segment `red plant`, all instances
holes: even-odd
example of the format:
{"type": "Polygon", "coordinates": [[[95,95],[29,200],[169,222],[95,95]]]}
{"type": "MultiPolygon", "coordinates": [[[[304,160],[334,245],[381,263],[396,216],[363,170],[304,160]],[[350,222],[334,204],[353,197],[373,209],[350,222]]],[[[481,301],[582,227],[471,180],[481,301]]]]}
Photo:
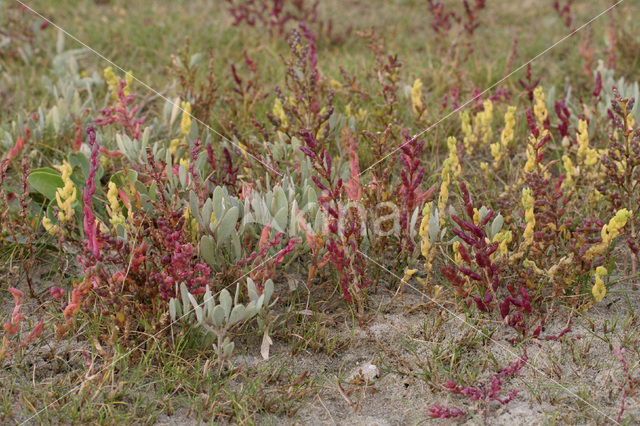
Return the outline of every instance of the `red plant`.
{"type": "MultiPolygon", "coordinates": [[[[467,396],[470,401],[479,401],[482,405],[482,411],[485,424],[486,424],[489,407],[492,402],[497,402],[501,405],[505,405],[512,401],[517,395],[518,391],[514,390],[505,396],[501,396],[502,394],[503,379],[510,376],[518,375],[527,362],[526,354],[499,372],[494,374],[489,383],[483,383],[477,386],[464,387],[451,380],[447,381],[444,385],[447,390],[452,393],[467,396]]],[[[460,409],[451,409],[436,404],[431,408],[429,417],[436,418],[447,418],[462,417],[467,414],[460,409]]]]}
{"type": "Polygon", "coordinates": [[[572,23],[572,18],[571,7],[573,0],[565,0],[564,5],[558,0],[553,0],[553,6],[557,13],[559,18],[564,19],[565,27],[570,28],[572,23]]]}
{"type": "Polygon", "coordinates": [[[44,318],[41,318],[37,325],[33,328],[27,336],[23,340],[19,335],[19,328],[20,324],[26,317],[24,313],[20,312],[24,298],[23,292],[15,288],[11,287],[8,289],[14,299],[14,308],[10,317],[3,327],[6,334],[3,338],[2,345],[0,348],[0,361],[7,357],[11,357],[13,352],[19,348],[23,348],[42,335],[44,328],[44,318]],[[10,338],[17,335],[17,341],[20,343],[16,345],[15,339],[10,338]]]}
{"type": "Polygon", "coordinates": [[[474,224],[474,208],[468,191],[464,182],[460,182],[463,205],[468,221],[464,220],[453,214],[451,218],[460,228],[453,228],[452,232],[463,242],[459,245],[459,253],[463,262],[463,266],[449,265],[441,268],[442,275],[454,286],[459,297],[466,299],[469,307],[473,301],[479,311],[488,313],[497,311],[504,321],[524,335],[527,333],[528,327],[525,316],[532,312],[531,301],[525,286],[516,287],[510,282],[506,285],[507,295],[501,294],[501,273],[505,265],[503,261],[492,260],[492,254],[496,252],[499,244],[495,242],[488,243],[489,239],[484,229],[486,224],[496,217],[496,213],[490,210],[478,224],[474,224]],[[473,295],[468,289],[467,282],[471,283],[476,291],[473,295]]]}
{"type": "Polygon", "coordinates": [[[118,99],[116,104],[100,111],[103,116],[95,120],[95,124],[99,126],[105,126],[115,123],[119,124],[127,135],[133,139],[139,139],[141,131],[141,127],[144,122],[144,118],[137,117],[137,113],[139,109],[139,105],[134,105],[133,103],[137,95],[133,94],[125,95],[124,90],[127,85],[126,80],[119,80],[118,99]]]}

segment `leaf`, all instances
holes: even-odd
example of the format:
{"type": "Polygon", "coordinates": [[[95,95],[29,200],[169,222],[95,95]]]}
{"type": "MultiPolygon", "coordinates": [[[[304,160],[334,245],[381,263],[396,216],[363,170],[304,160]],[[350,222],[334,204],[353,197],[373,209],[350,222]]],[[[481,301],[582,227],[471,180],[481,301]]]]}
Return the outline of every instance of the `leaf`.
{"type": "Polygon", "coordinates": [[[29,175],[28,180],[29,184],[37,191],[44,195],[48,200],[54,200],[57,189],[63,187],[64,184],[60,175],[55,169],[49,168],[41,168],[33,170],[29,175]]]}
{"type": "MultiPolygon", "coordinates": [[[[68,156],[68,161],[72,168],[79,167],[80,168],[85,179],[89,176],[90,166],[89,160],[83,153],[79,152],[71,152],[68,156]]],[[[118,172],[117,174],[122,172],[118,172]]],[[[113,181],[113,176],[112,179],[113,181]]]]}
{"type": "Polygon", "coordinates": [[[187,288],[184,282],[183,281],[180,285],[183,308],[184,314],[186,315],[191,311],[190,307],[189,296],[188,298],[189,293],[187,288]]]}
{"type": "Polygon", "coordinates": [[[268,328],[264,331],[261,347],[261,356],[262,356],[264,360],[268,360],[270,347],[273,343],[273,342],[269,335],[268,334],[268,328]]]}
{"type": "Polygon", "coordinates": [[[481,220],[484,219],[489,212],[489,209],[483,205],[478,212],[481,220]]]}
{"type": "Polygon", "coordinates": [[[187,179],[187,171],[184,165],[182,164],[180,164],[178,169],[179,179],[180,183],[183,188],[186,187],[187,179]]]}
{"type": "Polygon", "coordinates": [[[232,355],[234,348],[234,342],[231,341],[224,344],[223,345],[223,358],[228,358],[232,355]]]}
{"type": "Polygon", "coordinates": [[[202,53],[196,53],[192,55],[189,62],[189,68],[192,68],[200,63],[203,57],[202,53]]]}
{"type": "Polygon", "coordinates": [[[254,317],[257,313],[256,305],[254,301],[251,301],[246,307],[245,315],[245,319],[248,320],[254,317]]]}
{"type": "Polygon", "coordinates": [[[268,307],[269,302],[274,291],[274,284],[272,280],[268,279],[265,284],[264,287],[263,292],[264,298],[264,302],[268,307]]]}
{"type": "Polygon", "coordinates": [[[254,282],[251,278],[247,278],[247,284],[248,294],[251,301],[256,301],[258,298],[257,290],[256,286],[254,282]]]}
{"type": "Polygon", "coordinates": [[[204,320],[202,307],[201,307],[192,294],[188,293],[188,296],[193,307],[195,311],[197,320],[197,321],[200,325],[204,320]]]}
{"type": "Polygon", "coordinates": [[[217,305],[214,309],[213,314],[213,322],[216,327],[221,328],[224,323],[225,317],[225,313],[224,309],[221,305],[217,305]]]}
{"type": "Polygon", "coordinates": [[[242,305],[236,305],[231,312],[228,322],[230,327],[241,321],[245,319],[246,311],[247,313],[246,308],[242,305]]]}
{"type": "Polygon", "coordinates": [[[274,221],[275,229],[278,232],[283,232],[285,229],[287,224],[288,218],[288,209],[286,205],[285,205],[278,211],[274,217],[274,221]]]}
{"type": "Polygon", "coordinates": [[[191,212],[196,220],[200,225],[204,227],[203,221],[201,216],[200,215],[199,203],[196,195],[194,191],[193,190],[189,192],[189,204],[191,212]]]}
{"type": "Polygon", "coordinates": [[[288,203],[288,200],[284,191],[280,185],[274,192],[274,196],[273,200],[272,209],[273,212],[278,212],[282,209],[287,207],[288,203]]]}
{"type": "Polygon", "coordinates": [[[177,310],[178,312],[179,303],[177,299],[173,298],[169,301],[169,308],[170,316],[172,321],[176,321],[176,319],[178,316],[177,310]]]}
{"type": "Polygon", "coordinates": [[[220,294],[219,298],[219,302],[220,306],[224,309],[225,317],[228,320],[232,307],[232,299],[227,289],[223,289],[220,294]]]}
{"type": "Polygon", "coordinates": [[[202,257],[207,263],[208,265],[213,267],[217,265],[215,254],[215,249],[213,239],[210,235],[204,235],[201,240],[200,247],[200,253],[202,257]]]}
{"type": "Polygon", "coordinates": [[[504,223],[504,219],[501,214],[498,214],[494,219],[491,226],[491,236],[492,238],[497,234],[500,232],[504,223]]]}
{"type": "MultiPolygon", "coordinates": [[[[217,186],[213,193],[212,200],[212,204],[213,212],[215,216],[218,221],[220,220],[223,214],[224,210],[223,200],[224,196],[224,192],[221,186],[217,186]]],[[[208,219],[208,216],[205,217],[208,219]]]]}
{"type": "Polygon", "coordinates": [[[433,210],[428,222],[429,226],[428,231],[431,245],[435,243],[439,230],[439,213],[437,208],[433,210]]]}
{"type": "Polygon", "coordinates": [[[420,207],[416,207],[413,212],[412,216],[410,220],[410,224],[409,228],[411,231],[411,236],[413,239],[417,233],[417,231],[416,226],[420,211],[420,207]]]}
{"type": "Polygon", "coordinates": [[[208,314],[211,315],[212,312],[215,307],[215,301],[214,297],[211,292],[209,285],[207,285],[204,297],[204,299],[203,303],[205,307],[208,314]]]}
{"type": "Polygon", "coordinates": [[[224,216],[220,221],[216,229],[216,238],[218,246],[226,241],[229,236],[235,229],[235,227],[239,214],[238,208],[234,206],[227,211],[224,216]]]}

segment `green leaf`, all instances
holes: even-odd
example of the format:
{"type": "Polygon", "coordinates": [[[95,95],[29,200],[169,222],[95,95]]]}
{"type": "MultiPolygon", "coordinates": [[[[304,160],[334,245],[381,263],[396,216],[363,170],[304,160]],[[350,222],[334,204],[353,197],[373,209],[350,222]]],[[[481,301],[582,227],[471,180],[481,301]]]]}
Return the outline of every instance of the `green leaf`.
{"type": "Polygon", "coordinates": [[[265,303],[268,307],[269,302],[274,291],[274,284],[272,280],[268,279],[265,284],[263,291],[263,292],[265,303]]]}
{"type": "Polygon", "coordinates": [[[185,315],[189,314],[190,310],[189,293],[187,288],[184,282],[183,281],[180,285],[182,302],[183,306],[184,315],[185,315]]]}
{"type": "Polygon", "coordinates": [[[203,315],[203,310],[192,294],[188,293],[188,296],[190,300],[191,304],[192,304],[196,314],[197,321],[200,325],[202,323],[204,318],[203,315]]]}
{"type": "Polygon", "coordinates": [[[225,314],[224,309],[221,305],[217,305],[214,310],[213,313],[213,322],[216,327],[220,328],[224,324],[225,318],[225,314]]]}
{"type": "Polygon", "coordinates": [[[284,191],[282,187],[280,186],[274,190],[274,196],[272,204],[272,212],[278,212],[282,209],[288,207],[288,200],[284,191]]]}
{"type": "Polygon", "coordinates": [[[251,278],[247,278],[247,284],[248,294],[251,301],[256,301],[258,298],[257,290],[256,286],[254,282],[251,278]]]}
{"type": "Polygon", "coordinates": [[[274,222],[275,228],[277,232],[281,232],[285,231],[288,219],[288,210],[286,205],[285,205],[278,211],[274,217],[274,222]]]}
{"type": "Polygon", "coordinates": [[[239,214],[238,208],[234,206],[227,211],[224,216],[220,221],[216,229],[216,238],[218,246],[226,241],[229,236],[235,229],[236,224],[239,214]]]}
{"type": "Polygon", "coordinates": [[[194,191],[190,191],[189,194],[189,204],[191,211],[191,212],[196,220],[200,225],[204,227],[202,217],[200,216],[199,203],[196,195],[194,191]]]}
{"type": "Polygon", "coordinates": [[[49,168],[40,168],[32,171],[28,177],[28,181],[31,186],[50,200],[54,200],[57,189],[63,187],[64,184],[60,175],[55,169],[49,168]]]}
{"type": "Polygon", "coordinates": [[[212,236],[204,235],[201,240],[200,247],[200,253],[202,258],[206,261],[208,265],[213,267],[217,265],[215,254],[215,248],[212,236]]]}
{"type": "Polygon", "coordinates": [[[231,341],[223,345],[223,356],[224,358],[228,358],[231,357],[232,354],[234,349],[234,342],[231,341]]]}
{"type": "Polygon", "coordinates": [[[90,166],[89,159],[85,155],[80,152],[71,152],[68,156],[68,161],[72,168],[79,167],[80,168],[85,179],[89,176],[90,166]]]}
{"type": "Polygon", "coordinates": [[[492,238],[497,234],[500,232],[504,223],[504,219],[501,214],[498,214],[494,219],[491,226],[491,238],[492,238]]]}
{"type": "Polygon", "coordinates": [[[214,297],[211,292],[209,285],[208,286],[207,284],[204,298],[204,302],[203,302],[207,312],[208,312],[210,315],[215,307],[215,302],[214,297]]]}
{"type": "Polygon", "coordinates": [[[219,302],[220,306],[224,309],[225,317],[227,319],[228,319],[231,312],[232,306],[232,299],[229,292],[225,289],[223,289],[220,294],[219,298],[219,302]]]}
{"type": "Polygon", "coordinates": [[[244,320],[246,312],[246,308],[242,305],[236,305],[231,312],[229,320],[229,325],[232,326],[241,321],[244,320]]]}
{"type": "Polygon", "coordinates": [[[172,321],[175,321],[178,315],[177,310],[179,306],[177,299],[173,298],[169,301],[169,308],[170,316],[172,321]]]}
{"type": "Polygon", "coordinates": [[[435,243],[438,233],[440,229],[439,220],[439,213],[437,208],[433,210],[428,222],[429,226],[428,230],[430,242],[431,244],[435,243]]]}
{"type": "MultiPolygon", "coordinates": [[[[221,186],[217,186],[214,191],[212,197],[212,204],[213,212],[215,216],[217,221],[220,221],[223,215],[224,211],[223,200],[224,196],[224,192],[221,186]]],[[[204,219],[208,220],[208,216],[204,219]]]]}

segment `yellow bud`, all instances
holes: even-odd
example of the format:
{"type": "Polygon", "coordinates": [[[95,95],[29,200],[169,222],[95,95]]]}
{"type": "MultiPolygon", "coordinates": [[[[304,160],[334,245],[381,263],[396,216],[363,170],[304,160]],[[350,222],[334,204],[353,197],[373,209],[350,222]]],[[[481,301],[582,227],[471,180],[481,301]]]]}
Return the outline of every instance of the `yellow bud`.
{"type": "Polygon", "coordinates": [[[414,113],[418,115],[422,114],[423,110],[423,106],[421,89],[423,85],[422,81],[420,79],[416,79],[412,87],[411,92],[411,96],[412,106],[414,113]]]}
{"type": "Polygon", "coordinates": [[[181,106],[182,108],[182,118],[180,127],[182,135],[186,136],[189,135],[191,128],[191,104],[188,102],[182,102],[181,106]]]}

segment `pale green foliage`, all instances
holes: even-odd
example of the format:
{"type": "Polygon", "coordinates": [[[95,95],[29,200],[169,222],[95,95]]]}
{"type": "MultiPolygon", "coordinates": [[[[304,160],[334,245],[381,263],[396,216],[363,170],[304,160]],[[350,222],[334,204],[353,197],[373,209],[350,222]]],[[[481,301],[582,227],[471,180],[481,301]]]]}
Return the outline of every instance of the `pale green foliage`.
{"type": "Polygon", "coordinates": [[[240,286],[238,282],[233,300],[227,288],[218,293],[218,304],[208,286],[205,293],[203,302],[199,303],[194,295],[189,292],[184,283],[181,284],[181,299],[175,298],[171,299],[169,303],[170,316],[173,321],[183,319],[187,322],[192,322],[217,338],[214,347],[220,361],[229,360],[236,344],[228,337],[230,331],[247,323],[255,317],[258,317],[258,326],[259,330],[265,329],[264,318],[270,306],[270,302],[274,291],[274,285],[271,279],[267,280],[260,296],[256,286],[252,279],[247,278],[247,291],[249,298],[249,304],[239,303],[240,286]]]}

